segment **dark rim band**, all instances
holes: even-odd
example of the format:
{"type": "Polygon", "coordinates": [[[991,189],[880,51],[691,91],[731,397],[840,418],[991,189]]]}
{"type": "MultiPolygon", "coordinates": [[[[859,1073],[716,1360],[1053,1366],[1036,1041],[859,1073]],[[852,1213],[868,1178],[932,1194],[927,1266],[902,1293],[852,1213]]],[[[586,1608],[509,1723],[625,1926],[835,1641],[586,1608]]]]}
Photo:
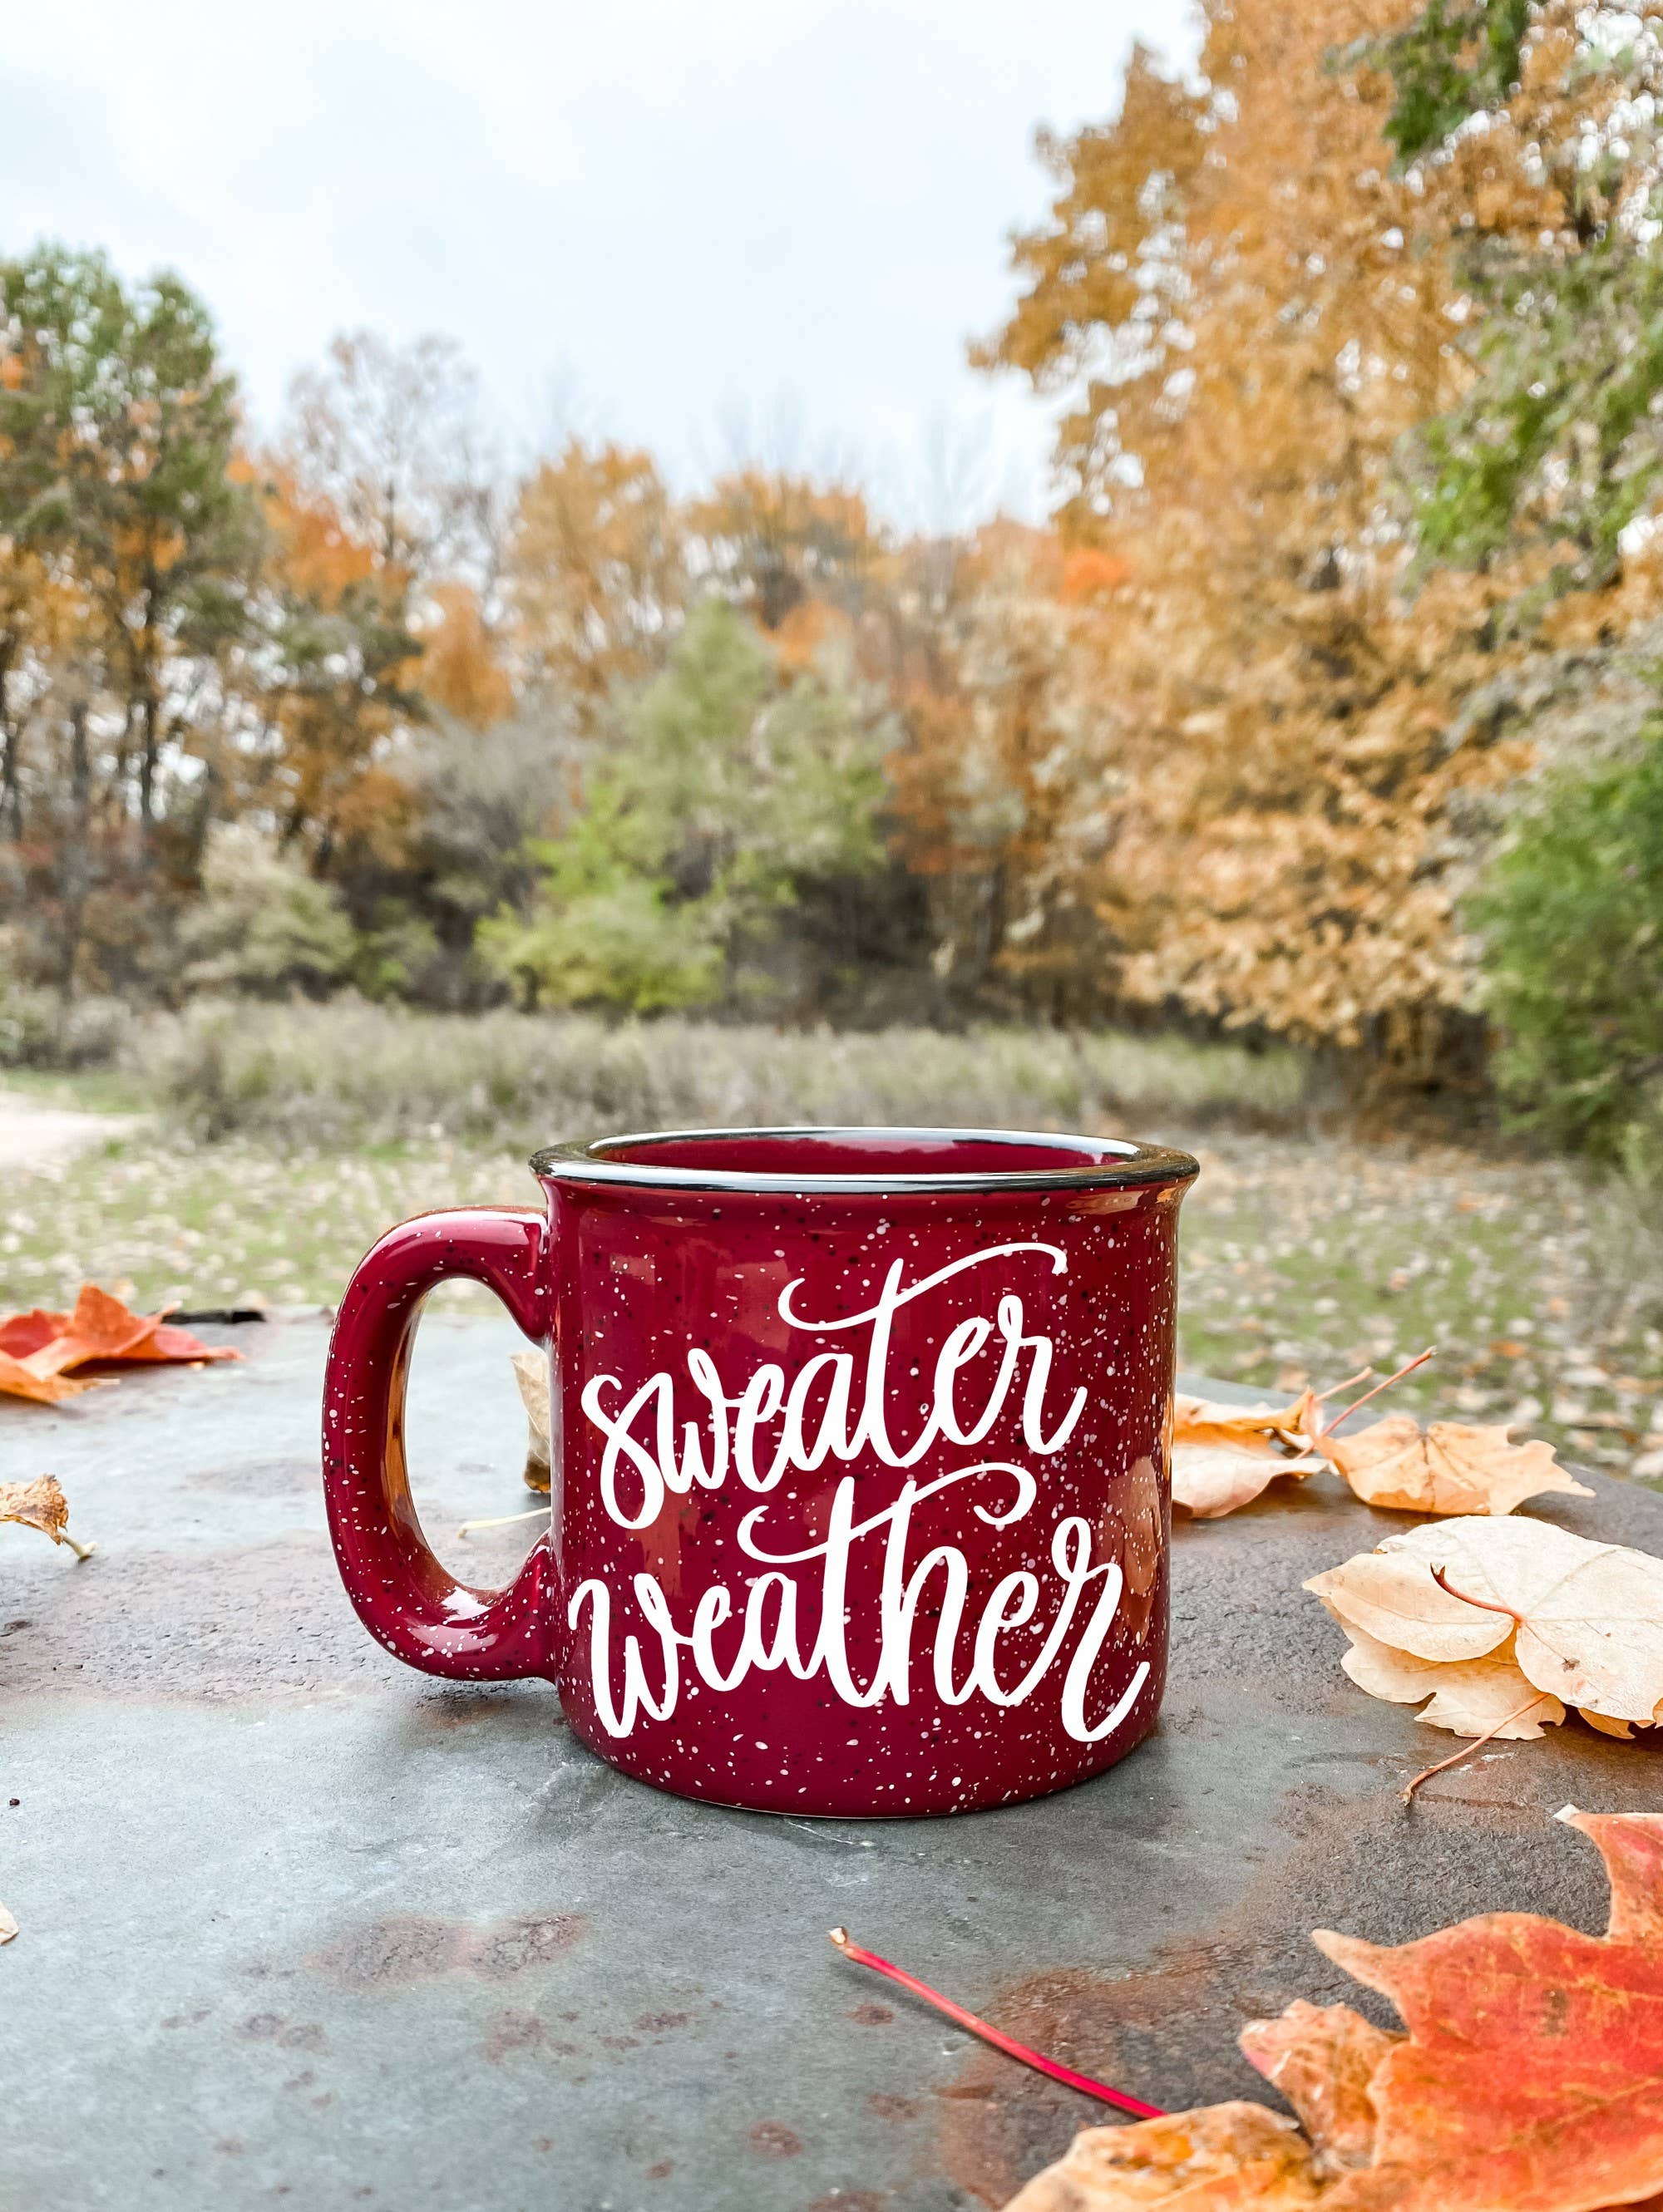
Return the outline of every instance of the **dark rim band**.
{"type": "Polygon", "coordinates": [[[1116,1139],[1009,1129],[813,1126],[667,1130],[554,1145],[534,1153],[529,1165],[539,1177],[567,1182],[810,1196],[825,1194],[899,1194],[1128,1188],[1186,1183],[1200,1171],[1196,1159],[1182,1151],[1116,1139]],[[1100,1155],[1092,1164],[1014,1170],[794,1173],[664,1166],[607,1157],[624,1149],[693,1141],[804,1139],[911,1139],[1015,1145],[1100,1155]]]}

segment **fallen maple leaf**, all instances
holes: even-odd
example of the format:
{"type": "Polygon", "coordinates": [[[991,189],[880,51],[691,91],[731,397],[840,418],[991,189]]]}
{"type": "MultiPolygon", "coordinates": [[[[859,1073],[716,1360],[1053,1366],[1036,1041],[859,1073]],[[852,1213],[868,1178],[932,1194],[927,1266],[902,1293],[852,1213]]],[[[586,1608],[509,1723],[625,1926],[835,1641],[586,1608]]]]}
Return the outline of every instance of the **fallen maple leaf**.
{"type": "Polygon", "coordinates": [[[1468,1517],[1406,1531],[1305,1583],[1343,1626],[1399,1652],[1441,1664],[1508,1653],[1533,1689],[1613,1721],[1651,1725],[1663,1706],[1663,1561],[1625,1547],[1595,1543],[1545,1522],[1511,1518],[1468,1517]]]}
{"type": "Polygon", "coordinates": [[[1287,1407],[1240,1407],[1177,1393],[1173,1399],[1173,1446],[1220,1447],[1271,1455],[1288,1450],[1304,1452],[1319,1425],[1316,1410],[1321,1401],[1307,1389],[1287,1407]]]}
{"type": "Polygon", "coordinates": [[[1063,2158],[1035,2177],[1006,2207],[1006,2212],[1291,2212],[1323,2203],[1320,2183],[1313,2168],[1311,2148],[1293,2122],[1263,2106],[1243,2100],[1208,2106],[1145,2122],[1081,2130],[1063,2158]]]}
{"type": "Polygon", "coordinates": [[[1325,1464],[1311,1453],[1319,1419],[1320,1399],[1307,1389],[1286,1407],[1238,1407],[1179,1393],[1173,1402],[1172,1496],[1173,1504],[1198,1518],[1219,1518],[1256,1499],[1271,1481],[1285,1475],[1301,1479],[1325,1464]]]}
{"type": "Polygon", "coordinates": [[[1221,1517],[1256,1499],[1271,1481],[1286,1475],[1300,1479],[1325,1467],[1325,1459],[1309,1453],[1289,1457],[1233,1444],[1174,1443],[1172,1454],[1172,1502],[1198,1518],[1221,1517]]]}
{"type": "Polygon", "coordinates": [[[90,1385],[64,1380],[71,1370],[112,1365],[215,1362],[240,1359],[243,1355],[233,1348],[210,1346],[186,1329],[168,1323],[162,1313],[143,1316],[92,1284],[81,1290],[73,1310],[66,1314],[37,1309],[0,1321],[0,1393],[51,1404],[90,1385]]]}
{"type": "Polygon", "coordinates": [[[58,1334],[27,1357],[26,1362],[35,1373],[58,1373],[94,1364],[210,1362],[240,1359],[243,1355],[229,1346],[211,1347],[190,1332],[167,1323],[164,1312],[143,1316],[95,1285],[87,1285],[81,1290],[71,1314],[46,1316],[59,1322],[58,1334]]]}
{"type": "Polygon", "coordinates": [[[21,1360],[40,1350],[61,1332],[67,1316],[38,1308],[0,1320],[0,1352],[21,1360]]]}
{"type": "Polygon", "coordinates": [[[1566,1708],[1559,1699],[1536,1689],[1510,1656],[1496,1655],[1442,1664],[1398,1650],[1344,1623],[1351,1643],[1341,1662],[1348,1676],[1368,1693],[1386,1701],[1416,1705],[1430,1698],[1416,1718],[1427,1724],[1459,1734],[1514,1741],[1535,1740],[1546,1726],[1562,1723],[1566,1708]]]}
{"type": "Polygon", "coordinates": [[[0,1484],[0,1523],[14,1523],[35,1528],[56,1542],[69,1545],[79,1559],[88,1557],[93,1547],[82,1546],[67,1530],[68,1503],[58,1482],[52,1476],[43,1476],[26,1484],[0,1484]]]}
{"type": "Polygon", "coordinates": [[[1221,1517],[1257,1498],[1279,1474],[1301,1478],[1331,1463],[1362,1501],[1376,1506],[1439,1514],[1507,1513],[1525,1498],[1550,1490],[1584,1496],[1594,1494],[1557,1467],[1551,1447],[1544,1442],[1513,1446],[1505,1427],[1479,1428],[1439,1422],[1424,1433],[1413,1418],[1401,1414],[1374,1424],[1355,1439],[1342,1439],[1334,1432],[1363,1405],[1433,1357],[1430,1349],[1406,1363],[1323,1425],[1323,1401],[1367,1376],[1368,1370],[1319,1395],[1307,1389],[1286,1407],[1240,1407],[1182,1395],[1173,1399],[1173,1502],[1199,1518],[1221,1517]]]}
{"type": "Polygon", "coordinates": [[[0,1349],[0,1395],[46,1404],[55,1403],[94,1387],[91,1382],[75,1382],[60,1375],[39,1375],[21,1360],[0,1349]]]}
{"type": "Polygon", "coordinates": [[[1254,2103],[1232,2102],[1126,2126],[1084,2130],[1063,2159],[1026,2185],[1006,2212],[1611,2212],[1663,2189],[1663,1815],[1592,1816],[1566,1813],[1601,1852],[1612,1887],[1608,1934],[1596,1938],[1537,1915],[1487,1914],[1395,1948],[1319,1930],[1313,1939],[1331,1960],[1396,2006],[1408,2033],[1389,2036],[1347,2008],[1294,2004],[1276,2021],[1252,2023],[1240,2039],[1246,2056],[1294,2104],[1306,2131],[1254,2103]]]}
{"type": "Polygon", "coordinates": [[[1276,2019],[1251,2022],[1239,2038],[1240,2047],[1257,2069],[1294,2108],[1309,2136],[1319,2170],[1339,2171],[1366,2166],[1373,2158],[1377,2121],[1369,2087],[1382,2061],[1403,2038],[1376,2027],[1348,2005],[1318,2007],[1297,1999],[1276,2019]]]}
{"type": "Polygon", "coordinates": [[[1363,1502],[1378,1507],[1450,1516],[1509,1514],[1523,1500],[1550,1491],[1586,1497],[1595,1494],[1557,1465],[1551,1443],[1539,1440],[1513,1445],[1506,1425],[1477,1426],[1435,1421],[1423,1432],[1413,1417],[1399,1413],[1380,1419],[1354,1438],[1324,1437],[1319,1448],[1363,1502]]]}

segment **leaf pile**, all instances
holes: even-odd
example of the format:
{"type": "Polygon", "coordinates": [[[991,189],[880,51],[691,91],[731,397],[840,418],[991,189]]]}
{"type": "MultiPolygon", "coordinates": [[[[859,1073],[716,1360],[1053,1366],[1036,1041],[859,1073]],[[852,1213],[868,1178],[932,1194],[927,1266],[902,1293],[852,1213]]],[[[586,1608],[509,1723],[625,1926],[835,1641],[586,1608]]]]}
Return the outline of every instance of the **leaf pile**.
{"type": "Polygon", "coordinates": [[[1351,1639],[1342,1664],[1352,1680],[1371,1695],[1404,1705],[1431,1698],[1418,1719],[1459,1733],[1527,1740],[1563,1720],[1569,1705],[1601,1733],[1627,1738],[1635,1726],[1651,1727],[1663,1711],[1663,1561],[1628,1547],[1593,1542],[1541,1521],[1470,1517],[1408,1530],[1306,1583],[1351,1639]]]}
{"type": "Polygon", "coordinates": [[[135,1364],[202,1364],[240,1359],[243,1355],[230,1347],[211,1347],[185,1328],[168,1324],[163,1313],[144,1316],[135,1313],[120,1300],[90,1284],[82,1286],[71,1313],[37,1309],[0,1320],[0,1395],[51,1404],[93,1387],[89,1379],[70,1380],[71,1375],[135,1364]]]}
{"type": "Polygon", "coordinates": [[[1240,2039],[1245,2056],[1296,2110],[1304,2130],[1266,2107],[1243,2100],[1079,2134],[1067,2154],[1023,2188],[1006,2212],[1602,2212],[1663,2191],[1663,1814],[1588,1816],[1562,1814],[1599,1849],[1612,1887],[1608,1933],[1597,1938],[1534,1914],[1489,1913],[1396,1948],[1320,1931],[1313,1939],[1329,1959],[1395,2006],[1407,2033],[1386,2033],[1348,2007],[1294,2003],[1276,2020],[1251,2023],[1240,2039]]]}

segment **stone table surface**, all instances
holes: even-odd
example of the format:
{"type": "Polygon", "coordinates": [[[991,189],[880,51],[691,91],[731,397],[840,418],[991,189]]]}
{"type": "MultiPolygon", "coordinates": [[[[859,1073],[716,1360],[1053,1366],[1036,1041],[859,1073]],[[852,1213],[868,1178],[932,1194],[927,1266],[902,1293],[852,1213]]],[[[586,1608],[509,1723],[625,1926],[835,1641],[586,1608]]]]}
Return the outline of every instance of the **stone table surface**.
{"type": "MultiPolygon", "coordinates": [[[[1160,1732],[1118,1768],[1075,1790],[1020,1808],[914,1823],[817,1822],[713,1809],[620,1778],[573,1741],[547,1686],[448,1686],[401,1668],[356,1624],[333,1572],[316,1476],[322,1322],[237,1330],[246,1364],[136,1376],[52,1411],[0,1401],[0,1480],[57,1473],[97,1554],[83,1566],[25,1530],[0,1529],[0,1893],[22,1931],[0,1954],[0,2205],[7,2212],[235,2212],[276,2204],[420,2212],[933,2212],[1001,2203],[1098,2109],[993,2052],[832,1954],[825,1933],[835,1923],[1051,2054],[1167,2107],[1263,2091],[1234,2044],[1245,2018],[1356,1992],[1306,1941],[1313,1925],[1396,1942],[1481,1909],[1532,1909],[1599,1929],[1605,1896],[1596,1855],[1552,1811],[1655,1806],[1654,1752],[1569,1725],[1538,1743],[1490,1747],[1403,1806],[1402,1781],[1456,1742],[1353,1689],[1338,1668],[1343,1638],[1300,1583],[1408,1522],[1362,1508],[1327,1476],[1177,1536],[1172,1680],[1160,1732]]],[[[410,1419],[417,1498],[448,1561],[480,1583],[506,1578],[527,1529],[454,1539],[463,1517],[517,1510],[522,1434],[504,1322],[435,1307],[417,1349],[410,1419]]],[[[1544,1518],[1663,1553],[1663,1498],[1595,1477],[1593,1498],[1543,1501],[1544,1518]]]]}

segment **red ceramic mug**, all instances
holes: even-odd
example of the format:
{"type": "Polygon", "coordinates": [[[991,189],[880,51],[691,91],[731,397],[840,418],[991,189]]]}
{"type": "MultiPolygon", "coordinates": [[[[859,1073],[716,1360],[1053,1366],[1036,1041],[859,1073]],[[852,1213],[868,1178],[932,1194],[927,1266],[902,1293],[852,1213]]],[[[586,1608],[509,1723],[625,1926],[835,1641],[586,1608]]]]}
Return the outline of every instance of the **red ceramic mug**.
{"type": "Polygon", "coordinates": [[[1182,1152],[1081,1137],[951,1130],[797,1129],[677,1133],[554,1147],[533,1159],[547,1209],[436,1212],[391,1230],[361,1262],[342,1303],[329,1354],[324,1425],[326,1492],[339,1569],[361,1619],[391,1651],[426,1673],[478,1681],[549,1677],[577,1735],[614,1766],[662,1788],[739,1807],[847,1816],[936,1814],[1021,1800],[1076,1783],[1121,1758],[1153,1727],[1163,1686],[1167,1626],[1168,1419],[1173,1369],[1177,1211],[1197,1164],[1182,1152]],[[410,1497],[401,1432],[411,1328],[424,1293],[454,1275],[485,1282],[551,1359],[552,1525],[504,1591],[459,1584],[426,1547],[410,1497]]]}

